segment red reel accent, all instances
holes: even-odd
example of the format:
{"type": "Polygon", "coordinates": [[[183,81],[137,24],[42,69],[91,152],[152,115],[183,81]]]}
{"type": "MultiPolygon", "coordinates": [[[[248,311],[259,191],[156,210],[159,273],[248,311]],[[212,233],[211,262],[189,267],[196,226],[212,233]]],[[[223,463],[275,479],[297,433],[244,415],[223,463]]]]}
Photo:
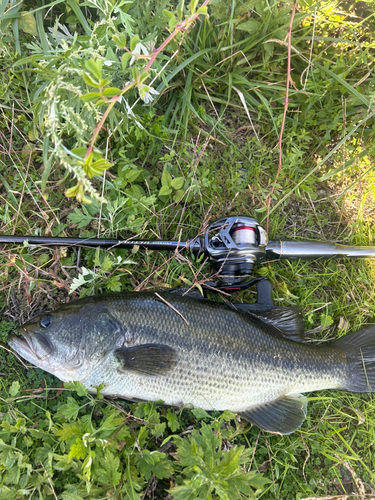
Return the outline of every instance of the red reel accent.
{"type": "Polygon", "coordinates": [[[256,236],[256,231],[254,227],[243,225],[245,226],[238,226],[232,229],[231,234],[232,237],[234,242],[238,245],[239,244],[249,244],[254,245],[257,243],[256,236]]]}

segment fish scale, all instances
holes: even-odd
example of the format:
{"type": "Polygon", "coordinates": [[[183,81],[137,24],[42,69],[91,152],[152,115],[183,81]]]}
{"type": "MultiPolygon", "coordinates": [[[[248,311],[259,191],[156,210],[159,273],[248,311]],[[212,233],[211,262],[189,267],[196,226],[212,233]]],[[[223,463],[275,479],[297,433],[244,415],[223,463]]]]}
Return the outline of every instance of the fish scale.
{"type": "Polygon", "coordinates": [[[159,294],[147,293],[110,294],[85,298],[65,305],[48,316],[44,323],[51,324],[46,328],[40,327],[43,314],[19,328],[26,340],[14,337],[9,341],[10,345],[29,361],[54,374],[64,381],[79,380],[90,390],[104,383],[103,394],[137,400],[164,401],[167,405],[200,407],[206,410],[231,410],[263,428],[273,432],[290,433],[301,425],[306,415],[306,400],[299,395],[305,392],[333,388],[366,391],[364,376],[375,387],[373,378],[375,335],[373,327],[367,331],[367,336],[359,332],[329,345],[315,346],[289,340],[287,332],[280,331],[277,324],[278,309],[273,310],[273,325],[248,312],[203,299],[193,299],[170,293],[159,294]],[[51,352],[45,352],[49,344],[51,352]]]}

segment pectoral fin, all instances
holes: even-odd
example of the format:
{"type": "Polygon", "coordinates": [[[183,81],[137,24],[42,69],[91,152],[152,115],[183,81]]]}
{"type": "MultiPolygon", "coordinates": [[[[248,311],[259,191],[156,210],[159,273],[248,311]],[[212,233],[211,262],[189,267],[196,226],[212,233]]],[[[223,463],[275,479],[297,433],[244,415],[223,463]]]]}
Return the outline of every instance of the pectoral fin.
{"type": "Polygon", "coordinates": [[[306,417],[307,411],[307,402],[306,398],[297,396],[284,396],[276,400],[238,414],[239,416],[252,423],[264,430],[267,431],[284,435],[291,434],[300,428],[306,417]]]}
{"type": "Polygon", "coordinates": [[[141,374],[154,376],[163,375],[173,368],[176,364],[177,354],[175,350],[167,345],[151,344],[144,344],[128,348],[123,347],[116,350],[115,354],[121,363],[120,371],[133,371],[141,374]]]}

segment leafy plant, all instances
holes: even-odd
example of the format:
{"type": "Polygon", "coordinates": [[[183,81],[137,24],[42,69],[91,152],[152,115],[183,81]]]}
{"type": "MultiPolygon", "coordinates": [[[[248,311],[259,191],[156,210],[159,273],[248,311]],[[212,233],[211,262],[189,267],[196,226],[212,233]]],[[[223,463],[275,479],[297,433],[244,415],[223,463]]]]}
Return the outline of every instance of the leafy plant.
{"type": "Polygon", "coordinates": [[[242,465],[246,464],[252,451],[241,446],[234,446],[227,450],[223,450],[222,432],[220,422],[213,426],[203,423],[199,432],[196,428],[187,439],[175,438],[177,445],[177,460],[182,469],[183,475],[187,477],[182,485],[176,486],[170,491],[173,497],[180,500],[207,499],[217,498],[235,500],[244,495],[248,498],[255,498],[269,481],[254,472],[243,473],[242,465]]]}
{"type": "MultiPolygon", "coordinates": [[[[134,418],[118,407],[105,404],[99,391],[94,399],[80,383],[65,383],[65,389],[76,390],[76,394],[69,391],[64,395],[65,402],[60,401],[52,415],[50,410],[31,404],[33,418],[37,423],[36,427],[30,418],[22,416],[19,407],[23,399],[18,382],[13,382],[7,398],[1,405],[9,405],[9,411],[1,424],[0,439],[0,466],[3,472],[3,481],[0,490],[3,499],[28,498],[35,494],[47,497],[57,495],[63,499],[113,498],[121,494],[124,498],[139,499],[150,478],[156,478],[162,482],[178,473],[179,481],[184,481],[184,486],[176,486],[171,490],[172,498],[192,498],[196,482],[197,463],[201,465],[206,462],[201,472],[215,475],[214,488],[221,499],[228,486],[235,489],[228,498],[239,499],[244,493],[254,499],[269,481],[254,473],[245,473],[240,466],[250,454],[241,447],[234,446],[230,451],[222,451],[222,439],[218,434],[224,422],[223,418],[208,425],[203,423],[202,434],[194,432],[188,442],[171,434],[170,438],[176,447],[177,463],[156,447],[156,440],[166,432],[166,424],[154,405],[146,404],[133,405],[134,418]],[[218,473],[214,473],[215,466],[219,466],[218,473]]],[[[207,487],[198,487],[197,492],[203,493],[207,487]]],[[[47,406],[51,408],[51,399],[47,406]]],[[[225,417],[234,418],[233,414],[225,417]]]]}
{"type": "MultiPolygon", "coordinates": [[[[176,14],[165,10],[172,31],[156,49],[157,35],[142,41],[138,34],[134,34],[132,26],[133,20],[127,13],[127,2],[122,2],[115,7],[108,2],[103,2],[90,28],[79,6],[73,2],[68,3],[84,31],[85,35],[76,30],[74,34],[57,20],[48,36],[39,18],[40,46],[35,42],[26,45],[32,55],[19,58],[13,67],[17,68],[26,66],[26,71],[36,76],[37,84],[32,96],[34,115],[34,135],[43,134],[43,158],[45,167],[42,179],[43,192],[53,165],[57,162],[76,178],[77,183],[66,191],[67,197],[76,197],[79,202],[91,203],[85,192],[103,203],[105,199],[100,197],[89,179],[104,172],[112,165],[94,145],[110,114],[109,124],[112,130],[120,127],[120,112],[124,113],[126,121],[134,119],[138,126],[143,126],[137,121],[129,103],[129,96],[124,97],[131,89],[136,88],[142,101],[148,105],[158,93],[147,81],[151,75],[150,71],[156,59],[173,39],[188,28],[201,15],[206,17],[208,0],[201,6],[194,0],[186,11],[182,2],[176,14]],[[121,81],[128,82],[121,88],[114,86],[121,81]],[[122,109],[111,112],[117,102],[122,109]],[[86,92],[88,86],[91,92],[86,92]]],[[[10,15],[13,20],[13,32],[18,38],[17,24],[20,15],[25,28],[27,21],[34,26],[28,33],[37,34],[36,23],[32,12],[23,11],[18,15],[19,4],[16,9],[10,6],[9,13],[2,16],[6,27],[10,15]]],[[[86,6],[97,7],[95,2],[88,1],[86,6]]],[[[161,73],[161,67],[159,62],[155,67],[161,73]]]]}

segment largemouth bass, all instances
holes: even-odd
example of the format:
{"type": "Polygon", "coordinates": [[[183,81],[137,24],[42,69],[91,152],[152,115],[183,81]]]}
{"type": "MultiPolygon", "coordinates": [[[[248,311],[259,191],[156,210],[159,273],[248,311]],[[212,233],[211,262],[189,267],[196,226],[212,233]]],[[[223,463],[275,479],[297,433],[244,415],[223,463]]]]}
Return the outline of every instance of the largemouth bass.
{"type": "Polygon", "coordinates": [[[180,406],[191,405],[207,410],[231,410],[264,430],[282,434],[292,433],[301,426],[306,416],[307,403],[303,393],[325,389],[338,389],[355,392],[369,392],[375,389],[375,324],[327,345],[314,346],[298,341],[297,328],[289,327],[300,318],[293,308],[276,308],[263,312],[249,312],[244,304],[235,309],[227,305],[167,292],[159,293],[118,293],[89,297],[66,304],[55,311],[42,314],[20,327],[19,331],[24,337],[11,336],[8,341],[10,346],[29,362],[53,374],[63,381],[79,381],[90,390],[104,382],[103,394],[138,400],[163,400],[167,405],[180,406]]]}

